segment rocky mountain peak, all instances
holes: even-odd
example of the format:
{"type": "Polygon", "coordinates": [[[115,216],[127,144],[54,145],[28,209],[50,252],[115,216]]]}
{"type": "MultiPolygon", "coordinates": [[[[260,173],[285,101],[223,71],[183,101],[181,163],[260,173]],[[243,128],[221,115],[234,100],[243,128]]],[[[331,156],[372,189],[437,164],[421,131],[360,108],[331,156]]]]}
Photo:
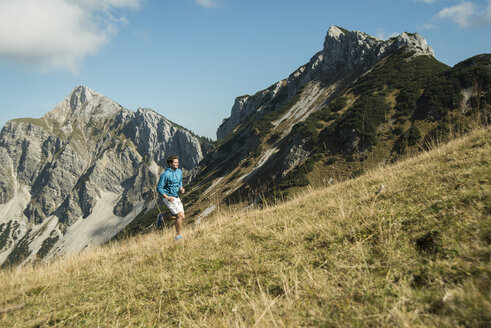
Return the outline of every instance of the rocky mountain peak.
{"type": "Polygon", "coordinates": [[[408,51],[414,51],[419,55],[425,55],[434,56],[434,52],[427,42],[420,34],[404,32],[397,36],[386,40],[381,40],[360,31],[348,31],[336,26],[331,26],[328,31],[325,39],[323,53],[327,54],[335,52],[335,49],[342,48],[348,48],[352,49],[359,48],[364,48],[368,50],[379,50],[382,54],[389,47],[400,49],[399,48],[406,46],[408,51]]]}
{"type": "Polygon", "coordinates": [[[410,33],[404,32],[397,36],[394,42],[398,48],[405,46],[407,46],[409,51],[415,51],[415,55],[426,55],[434,57],[434,52],[432,48],[427,43],[426,39],[417,33],[410,33]]]}
{"type": "Polygon", "coordinates": [[[420,35],[416,33],[409,33],[405,32],[396,37],[385,40],[381,40],[360,31],[348,31],[336,26],[331,26],[328,31],[325,39],[323,51],[315,58],[322,72],[347,71],[367,69],[377,62],[383,57],[392,53],[406,46],[406,51],[414,51],[414,56],[425,55],[434,56],[434,52],[425,39],[420,35]]]}
{"type": "Polygon", "coordinates": [[[323,47],[323,52],[325,52],[337,48],[349,46],[362,46],[366,44],[372,47],[384,41],[379,40],[363,32],[359,31],[349,31],[344,29],[337,26],[331,26],[328,30],[325,39],[323,47]]]}
{"type": "Polygon", "coordinates": [[[222,139],[240,123],[242,119],[254,112],[266,112],[270,109],[279,106],[264,106],[273,104],[272,99],[277,103],[284,102],[296,94],[298,90],[311,81],[321,81],[326,84],[341,85],[359,77],[372,68],[382,59],[402,49],[414,53],[412,57],[423,55],[434,56],[433,50],[422,36],[416,33],[403,33],[396,37],[385,40],[381,40],[360,31],[349,31],[337,26],[331,26],[327,32],[322,50],[313,56],[309,62],[299,68],[286,79],[279,82],[269,88],[257,93],[253,96],[243,96],[236,99],[231,111],[231,116],[223,121],[217,131],[217,139],[222,139]],[[277,95],[288,95],[282,98],[277,95]]]}
{"type": "Polygon", "coordinates": [[[345,34],[345,32],[340,28],[336,26],[330,26],[327,33],[327,37],[338,40],[341,36],[345,34]]]}
{"type": "Polygon", "coordinates": [[[43,118],[49,121],[53,120],[59,123],[64,123],[67,121],[76,121],[80,126],[80,123],[86,123],[93,119],[99,119],[118,114],[120,111],[125,110],[121,106],[102,94],[98,93],[83,85],[79,85],[64,99],[56,105],[54,109],[47,113],[43,118]]]}
{"type": "Polygon", "coordinates": [[[367,61],[372,61],[370,57],[374,55],[374,49],[378,48],[383,42],[365,33],[358,31],[348,31],[335,26],[331,26],[328,31],[324,43],[323,50],[315,57],[317,64],[315,67],[320,67],[321,74],[337,72],[341,70],[350,71],[360,66],[366,66],[367,61]]]}
{"type": "Polygon", "coordinates": [[[72,91],[69,97],[70,97],[70,107],[72,111],[76,111],[78,109],[85,103],[92,100],[97,94],[89,88],[85,86],[81,85],[79,85],[72,91]]]}

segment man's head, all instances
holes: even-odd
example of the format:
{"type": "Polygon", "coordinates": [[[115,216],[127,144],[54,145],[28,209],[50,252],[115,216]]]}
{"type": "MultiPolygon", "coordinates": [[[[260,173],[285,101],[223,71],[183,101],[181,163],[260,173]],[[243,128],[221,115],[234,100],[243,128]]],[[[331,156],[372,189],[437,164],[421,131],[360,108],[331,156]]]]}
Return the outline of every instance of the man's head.
{"type": "Polygon", "coordinates": [[[177,156],[169,156],[167,159],[167,163],[171,169],[177,169],[179,165],[179,157],[177,156]]]}

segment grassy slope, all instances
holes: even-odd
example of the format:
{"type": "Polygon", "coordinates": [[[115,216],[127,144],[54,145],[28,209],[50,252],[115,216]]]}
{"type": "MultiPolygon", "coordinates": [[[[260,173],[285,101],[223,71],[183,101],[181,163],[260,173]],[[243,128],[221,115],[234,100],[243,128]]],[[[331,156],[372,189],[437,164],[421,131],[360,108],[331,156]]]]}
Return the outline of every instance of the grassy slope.
{"type": "Polygon", "coordinates": [[[310,190],[300,197],[274,207],[246,212],[221,211],[201,226],[187,228],[183,243],[172,243],[172,230],[144,235],[116,243],[44,266],[20,268],[12,272],[0,271],[0,326],[19,327],[56,325],[63,326],[166,326],[205,327],[334,326],[375,327],[412,326],[487,326],[491,322],[490,277],[491,222],[490,218],[491,136],[488,128],[406,161],[324,189],[310,190]],[[381,183],[387,187],[379,195],[375,194],[381,183]]]}

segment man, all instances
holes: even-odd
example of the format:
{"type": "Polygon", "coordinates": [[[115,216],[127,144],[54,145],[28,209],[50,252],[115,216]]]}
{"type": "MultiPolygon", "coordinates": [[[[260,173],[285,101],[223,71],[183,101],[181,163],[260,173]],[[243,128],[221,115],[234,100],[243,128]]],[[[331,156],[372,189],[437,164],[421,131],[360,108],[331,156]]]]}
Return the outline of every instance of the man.
{"type": "Polygon", "coordinates": [[[176,241],[182,239],[181,232],[182,224],[185,217],[182,203],[179,197],[178,192],[183,193],[186,191],[182,186],[182,172],[179,168],[179,160],[178,156],[170,156],[166,159],[169,166],[161,175],[157,187],[157,192],[163,196],[163,202],[170,209],[171,214],[165,216],[163,220],[175,220],[176,234],[175,239],[176,241]]]}

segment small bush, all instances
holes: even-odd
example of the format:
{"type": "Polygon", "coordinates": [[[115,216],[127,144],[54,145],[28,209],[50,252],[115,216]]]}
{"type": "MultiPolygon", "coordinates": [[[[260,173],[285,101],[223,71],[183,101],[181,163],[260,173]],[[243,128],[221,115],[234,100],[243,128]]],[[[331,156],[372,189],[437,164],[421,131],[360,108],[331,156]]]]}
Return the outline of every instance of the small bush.
{"type": "Polygon", "coordinates": [[[404,132],[403,131],[402,127],[398,126],[396,127],[392,130],[393,135],[394,134],[396,135],[400,135],[404,132]]]}
{"type": "Polygon", "coordinates": [[[403,116],[411,115],[417,108],[417,101],[420,96],[419,84],[412,84],[400,90],[400,92],[396,99],[397,102],[395,108],[397,116],[405,115],[403,116]]]}
{"type": "Polygon", "coordinates": [[[325,163],[327,164],[325,165],[331,165],[335,163],[336,162],[336,158],[333,156],[332,156],[328,158],[325,163]]]}
{"type": "Polygon", "coordinates": [[[407,152],[408,144],[407,134],[403,134],[397,139],[393,147],[392,151],[396,152],[398,154],[403,154],[407,152]]]}
{"type": "Polygon", "coordinates": [[[426,134],[423,140],[423,144],[427,147],[433,144],[443,142],[447,140],[450,133],[450,128],[448,124],[446,123],[441,123],[426,134]]]}
{"type": "Polygon", "coordinates": [[[271,145],[272,144],[273,144],[281,138],[281,134],[280,132],[276,132],[274,133],[268,138],[267,143],[271,145]]]}
{"type": "Polygon", "coordinates": [[[292,187],[300,187],[309,185],[310,181],[308,179],[307,174],[313,170],[315,162],[315,158],[308,158],[304,163],[299,165],[289,172],[281,182],[278,186],[280,190],[286,189],[292,187]]]}
{"type": "Polygon", "coordinates": [[[417,144],[422,138],[421,132],[419,128],[415,126],[411,126],[405,133],[401,134],[399,138],[396,141],[393,148],[393,151],[399,154],[401,154],[406,153],[409,146],[413,146],[417,144]]]}
{"type": "Polygon", "coordinates": [[[336,112],[342,109],[346,106],[347,102],[346,98],[344,97],[339,97],[329,105],[329,110],[333,112],[336,112]]]}
{"type": "Polygon", "coordinates": [[[407,137],[408,145],[411,146],[415,145],[415,144],[421,140],[422,136],[421,137],[421,132],[419,128],[415,126],[412,126],[407,132],[407,137]]]}

